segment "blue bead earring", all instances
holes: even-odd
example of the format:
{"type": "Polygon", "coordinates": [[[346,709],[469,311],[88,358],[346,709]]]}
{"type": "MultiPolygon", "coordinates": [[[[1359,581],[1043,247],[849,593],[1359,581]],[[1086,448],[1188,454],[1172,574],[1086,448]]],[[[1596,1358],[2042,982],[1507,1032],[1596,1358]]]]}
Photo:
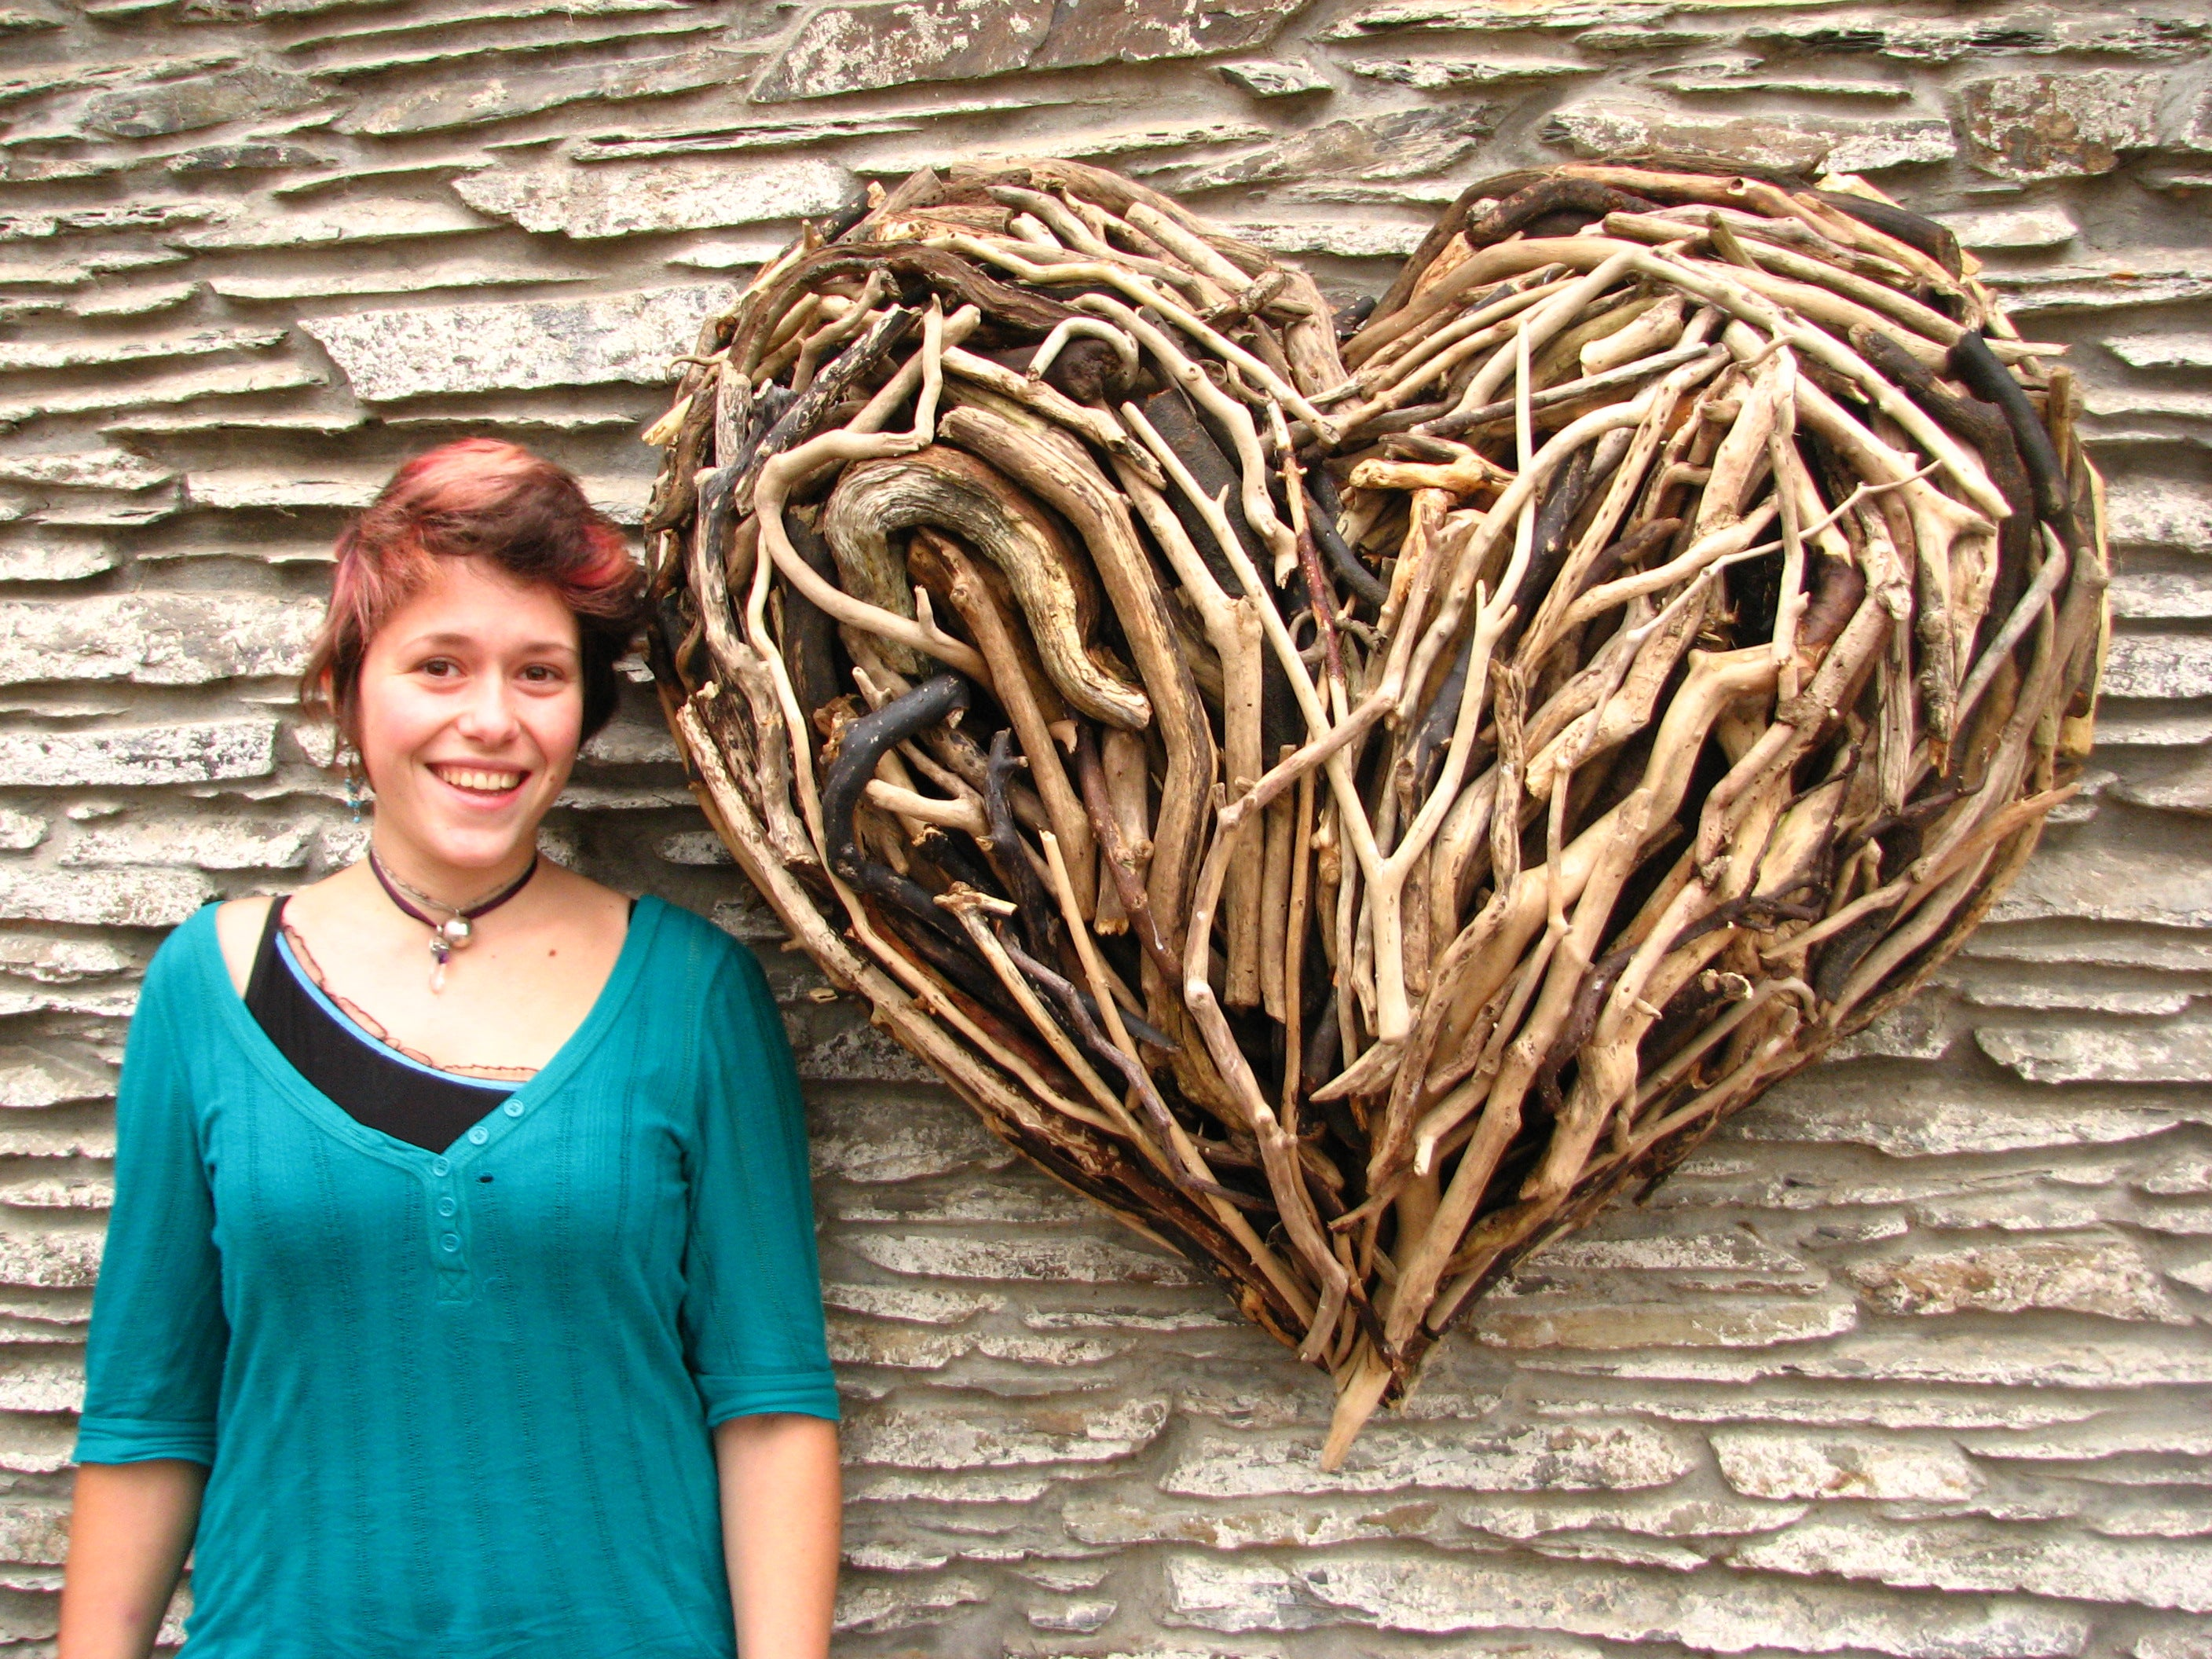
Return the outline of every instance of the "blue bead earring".
{"type": "Polygon", "coordinates": [[[362,822],[363,801],[358,753],[349,750],[342,757],[345,773],[345,798],[351,822],[356,824],[362,822]]]}

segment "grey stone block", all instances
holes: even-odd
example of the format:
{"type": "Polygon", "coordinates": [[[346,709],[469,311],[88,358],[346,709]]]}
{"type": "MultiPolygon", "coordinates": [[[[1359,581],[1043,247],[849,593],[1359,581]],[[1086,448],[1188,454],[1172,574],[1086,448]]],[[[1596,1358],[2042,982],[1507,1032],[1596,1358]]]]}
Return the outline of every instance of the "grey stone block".
{"type": "Polygon", "coordinates": [[[988,78],[1023,70],[1038,71],[1112,63],[1134,63],[1245,51],[1267,44],[1293,5],[1292,0],[1228,0],[1204,8],[1189,0],[1108,0],[1052,14],[1013,0],[893,0],[889,3],[826,5],[812,14],[753,88],[755,101],[769,102],[899,86],[908,82],[988,78]]]}
{"type": "Polygon", "coordinates": [[[558,163],[539,168],[491,169],[465,176],[454,187],[462,198],[484,213],[513,220],[532,232],[591,240],[781,221],[833,213],[857,191],[847,170],[829,160],[801,159],[738,165],[678,161],[623,164],[581,168],[558,163]]]}
{"type": "Polygon", "coordinates": [[[719,285],[695,285],[590,299],[382,310],[319,319],[302,325],[331,354],[358,395],[374,403],[435,394],[609,383],[659,384],[667,377],[667,359],[690,348],[703,319],[728,302],[732,290],[719,285]]]}
{"type": "Polygon", "coordinates": [[[273,768],[276,723],[265,719],[246,718],[114,729],[46,732],[20,732],[0,733],[0,787],[71,787],[205,782],[266,775],[273,768]]]}
{"type": "Polygon", "coordinates": [[[2127,151],[2148,148],[2157,142],[2156,112],[2166,82],[2162,74],[2124,70],[2095,70],[2073,74],[2044,72],[2000,76],[1969,82],[1960,92],[1972,165],[1988,173],[2018,180],[2108,173],[2127,151]]]}

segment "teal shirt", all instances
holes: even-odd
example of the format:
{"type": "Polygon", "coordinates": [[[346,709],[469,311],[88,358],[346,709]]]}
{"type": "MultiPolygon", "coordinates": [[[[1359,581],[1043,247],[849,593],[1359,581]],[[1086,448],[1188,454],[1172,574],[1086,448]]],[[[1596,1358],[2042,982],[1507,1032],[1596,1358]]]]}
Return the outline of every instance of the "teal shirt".
{"type": "Polygon", "coordinates": [[[119,1091],[116,1200],[92,1316],[79,1462],[185,1458],[210,1466],[196,1549],[188,1659],[730,1659],[733,1645],[710,1427],[747,1413],[838,1413],[825,1348],[799,1085],[776,1009],[752,956],[698,917],[647,896],[592,1012],[548,1066],[441,1156],[367,1128],[307,1084],[263,1033],[231,984],[208,906],[156,953],[130,1032],[119,1091]]]}

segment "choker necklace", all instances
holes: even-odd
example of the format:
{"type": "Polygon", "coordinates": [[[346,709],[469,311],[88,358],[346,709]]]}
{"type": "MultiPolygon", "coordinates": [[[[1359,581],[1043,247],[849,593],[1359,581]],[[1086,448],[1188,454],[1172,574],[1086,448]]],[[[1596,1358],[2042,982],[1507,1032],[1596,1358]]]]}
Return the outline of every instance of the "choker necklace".
{"type": "Polygon", "coordinates": [[[428,945],[434,962],[428,985],[434,993],[443,991],[447,962],[453,951],[465,947],[473,939],[472,921],[515,896],[533,877],[539,860],[534,851],[531,864],[516,879],[486,897],[461,906],[453,906],[407,886],[385,867],[371,843],[367,851],[368,864],[386,893],[399,911],[432,928],[428,945]],[[442,922],[417,905],[450,913],[442,922]]]}

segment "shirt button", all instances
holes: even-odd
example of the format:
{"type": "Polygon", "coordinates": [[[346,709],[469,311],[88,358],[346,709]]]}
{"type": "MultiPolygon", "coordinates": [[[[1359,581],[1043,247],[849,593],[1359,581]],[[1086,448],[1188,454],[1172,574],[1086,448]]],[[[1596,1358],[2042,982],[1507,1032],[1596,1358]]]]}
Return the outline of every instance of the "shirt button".
{"type": "Polygon", "coordinates": [[[520,1103],[510,1101],[504,1107],[505,1113],[511,1118],[518,1118],[523,1115],[525,1109],[520,1103]]]}
{"type": "Polygon", "coordinates": [[[489,1131],[480,1125],[469,1129],[467,1139],[473,1144],[480,1146],[485,1143],[489,1138],[489,1131]]]}
{"type": "Polygon", "coordinates": [[[430,1168],[434,1176],[442,1177],[448,1174],[450,1167],[447,1160],[443,1156],[433,1158],[430,1168]]]}
{"type": "Polygon", "coordinates": [[[437,1212],[443,1217],[452,1217],[457,1211],[457,1201],[452,1196],[444,1196],[438,1200],[437,1212]]]}
{"type": "Polygon", "coordinates": [[[449,1253],[459,1251],[463,1241],[458,1234],[449,1232],[442,1236],[440,1242],[442,1248],[449,1253]]]}

